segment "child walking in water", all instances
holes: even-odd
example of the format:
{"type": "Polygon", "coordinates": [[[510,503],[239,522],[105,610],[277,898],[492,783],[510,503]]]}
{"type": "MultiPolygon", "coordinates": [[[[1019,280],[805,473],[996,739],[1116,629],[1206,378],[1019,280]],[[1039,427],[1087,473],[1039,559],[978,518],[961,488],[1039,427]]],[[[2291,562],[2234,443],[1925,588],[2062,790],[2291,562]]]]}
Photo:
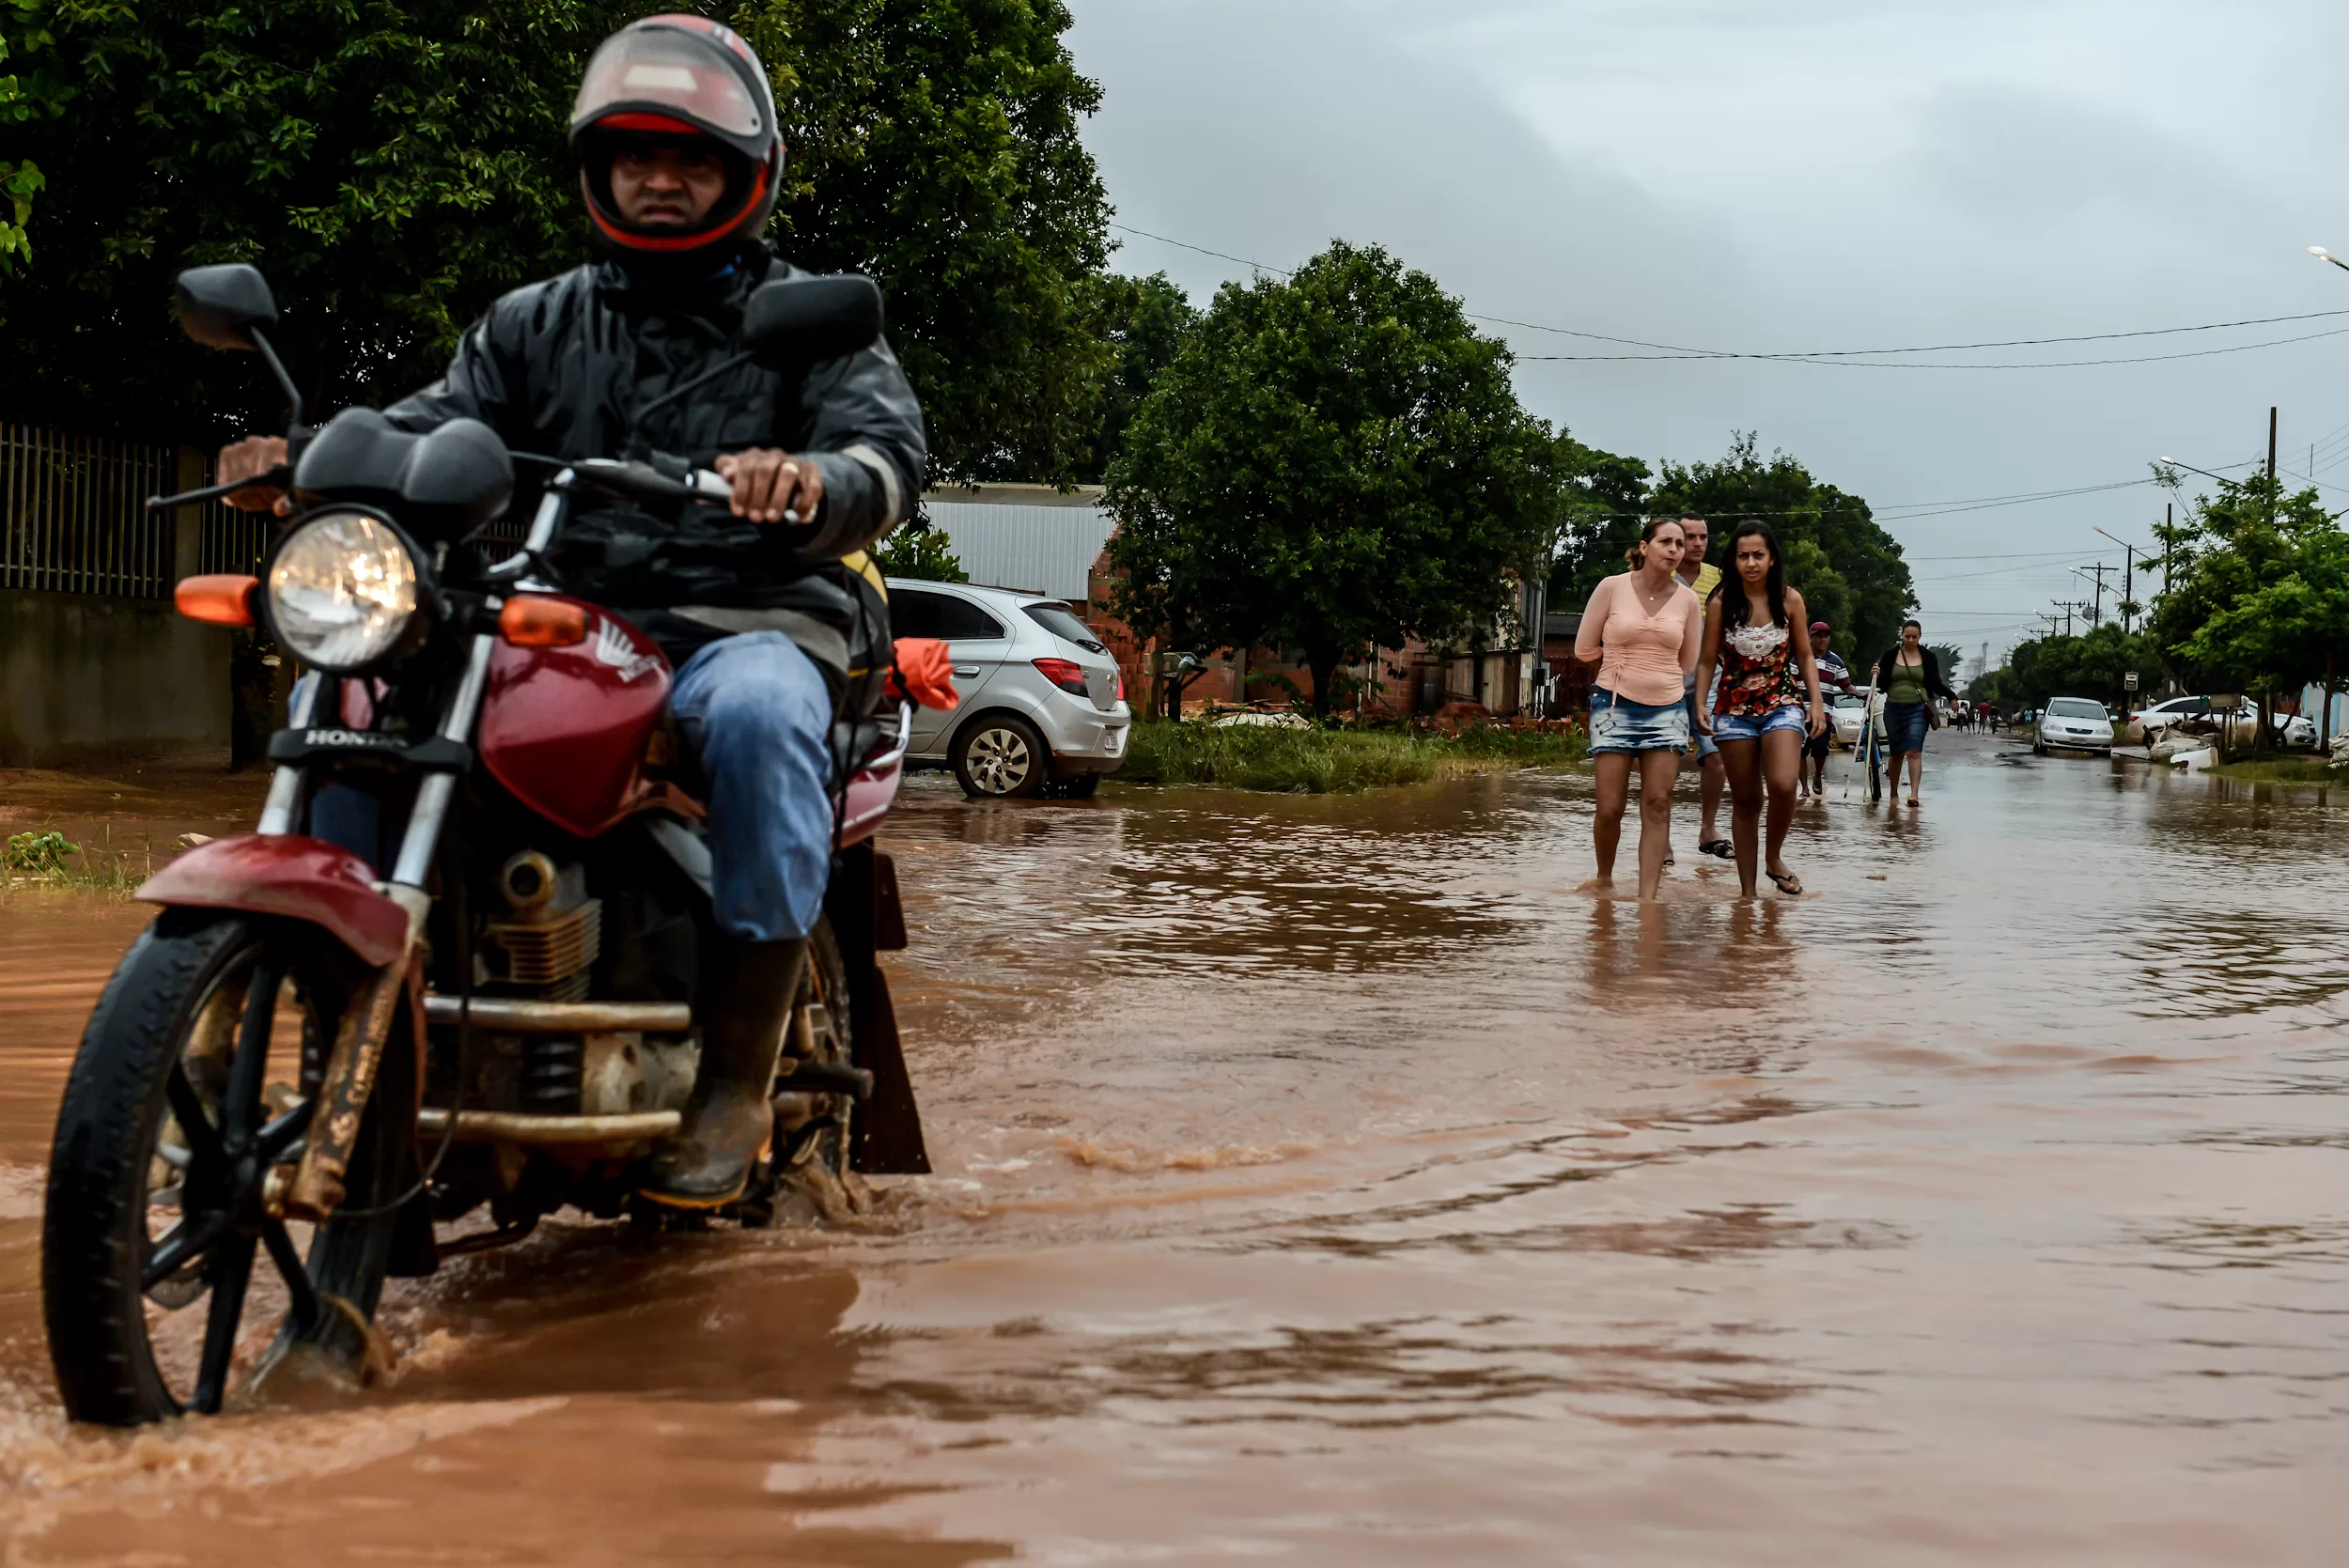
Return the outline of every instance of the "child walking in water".
{"type": "Polygon", "coordinates": [[[1696,662],[1703,619],[1696,595],[1673,575],[1686,545],[1678,521],[1660,518],[1648,520],[1641,541],[1626,555],[1632,570],[1605,579],[1590,598],[1576,638],[1576,658],[1600,666],[1591,695],[1590,736],[1597,789],[1594,833],[1599,883],[1610,886],[1634,765],[1640,774],[1641,802],[1638,892],[1642,900],[1657,896],[1669,846],[1670,808],[1680,755],[1689,745],[1688,710],[1684,698],[1684,680],[1696,662]]]}
{"type": "Polygon", "coordinates": [[[1728,542],[1733,572],[1717,587],[1704,617],[1703,642],[1698,664],[1698,723],[1714,735],[1724,761],[1733,801],[1732,840],[1743,894],[1756,892],[1757,832],[1767,794],[1766,854],[1762,867],[1781,892],[1792,896],[1803,892],[1801,881],[1783,862],[1782,848],[1795,806],[1805,740],[1824,733],[1826,720],[1802,596],[1785,585],[1780,550],[1768,525],[1750,519],[1737,525],[1728,542]]]}

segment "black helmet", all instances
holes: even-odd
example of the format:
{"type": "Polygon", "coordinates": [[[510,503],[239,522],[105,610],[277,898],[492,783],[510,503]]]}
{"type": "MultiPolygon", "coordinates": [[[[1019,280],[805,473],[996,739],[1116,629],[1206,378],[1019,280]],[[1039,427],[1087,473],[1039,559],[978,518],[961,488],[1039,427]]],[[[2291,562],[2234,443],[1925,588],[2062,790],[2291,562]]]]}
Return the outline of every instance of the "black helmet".
{"type": "Polygon", "coordinates": [[[664,13],[632,23],[605,40],[589,61],[572,114],[569,136],[581,162],[582,189],[599,239],[623,261],[640,259],[692,268],[729,256],[757,237],[776,206],[785,150],[767,73],[750,46],[731,29],[700,16],[664,13]],[[714,145],[728,173],[727,188],[705,223],[692,229],[639,226],[626,222],[614,206],[609,174],[614,151],[630,143],[689,140],[714,145]]]}

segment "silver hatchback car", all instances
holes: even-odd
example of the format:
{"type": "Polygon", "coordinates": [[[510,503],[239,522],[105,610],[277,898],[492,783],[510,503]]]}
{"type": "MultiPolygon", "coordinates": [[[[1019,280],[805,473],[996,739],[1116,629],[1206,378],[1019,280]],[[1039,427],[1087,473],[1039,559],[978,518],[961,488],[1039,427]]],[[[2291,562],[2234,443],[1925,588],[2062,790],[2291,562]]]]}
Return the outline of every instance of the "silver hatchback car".
{"type": "Polygon", "coordinates": [[[1131,721],[1119,667],[1105,646],[1063,601],[1012,590],[889,577],[887,582],[893,629],[897,636],[936,638],[948,644],[959,705],[952,713],[917,708],[909,746],[909,762],[952,768],[965,791],[974,797],[1091,796],[1102,776],[1122,765],[1131,721]]]}

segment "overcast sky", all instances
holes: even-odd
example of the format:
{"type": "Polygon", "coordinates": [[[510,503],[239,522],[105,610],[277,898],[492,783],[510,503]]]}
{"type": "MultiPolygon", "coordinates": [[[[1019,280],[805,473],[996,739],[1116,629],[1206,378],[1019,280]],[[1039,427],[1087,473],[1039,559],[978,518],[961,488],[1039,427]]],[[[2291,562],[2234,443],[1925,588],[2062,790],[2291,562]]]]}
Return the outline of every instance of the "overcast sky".
{"type": "MultiPolygon", "coordinates": [[[[1385,245],[1485,315],[1702,349],[1795,351],[2108,333],[2349,308],[2349,274],[2308,257],[2310,243],[2349,249],[2349,6],[2102,0],[1073,0],[1077,63],[1104,85],[1107,103],[1087,132],[1122,225],[1271,265],[1291,268],[1336,237],[1385,245]]],[[[2052,599],[2090,597],[2068,565],[2123,559],[2091,526],[2145,543],[2165,496],[2151,487],[1901,520],[1921,505],[2137,480],[2163,454],[2217,470],[2263,451],[2267,407],[2279,405],[2283,467],[2304,471],[2311,442],[2328,503],[2349,507],[2349,335],[2168,363],[2027,370],[1912,369],[1726,362],[1534,362],[1530,355],[1646,352],[1548,333],[1494,326],[1513,342],[1528,407],[1595,444],[1651,460],[1716,458],[1740,427],[1870,502],[1910,555],[1930,638],[2002,652],[2052,599]]],[[[2101,344],[1921,356],[1979,363],[2157,355],[2349,328],[2341,318],[2101,344]]],[[[1121,270],[1168,272],[1202,301],[1246,268],[1124,233],[1121,270]]]]}

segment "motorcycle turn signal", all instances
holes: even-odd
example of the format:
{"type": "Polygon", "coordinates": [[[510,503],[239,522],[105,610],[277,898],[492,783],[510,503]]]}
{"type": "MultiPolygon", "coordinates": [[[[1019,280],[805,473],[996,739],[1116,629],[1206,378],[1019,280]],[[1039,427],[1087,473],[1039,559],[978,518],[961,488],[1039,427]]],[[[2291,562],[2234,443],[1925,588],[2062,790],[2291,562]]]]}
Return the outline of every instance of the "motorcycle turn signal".
{"type": "Polygon", "coordinates": [[[586,640],[588,616],[583,606],[559,599],[525,596],[507,599],[497,614],[500,637],[513,645],[526,647],[558,647],[577,645],[586,640]]]}
{"type": "Polygon", "coordinates": [[[235,574],[209,574],[189,577],[178,582],[174,594],[175,607],[179,614],[196,621],[222,626],[245,627],[254,626],[253,596],[259,583],[257,576],[235,574]]]}

